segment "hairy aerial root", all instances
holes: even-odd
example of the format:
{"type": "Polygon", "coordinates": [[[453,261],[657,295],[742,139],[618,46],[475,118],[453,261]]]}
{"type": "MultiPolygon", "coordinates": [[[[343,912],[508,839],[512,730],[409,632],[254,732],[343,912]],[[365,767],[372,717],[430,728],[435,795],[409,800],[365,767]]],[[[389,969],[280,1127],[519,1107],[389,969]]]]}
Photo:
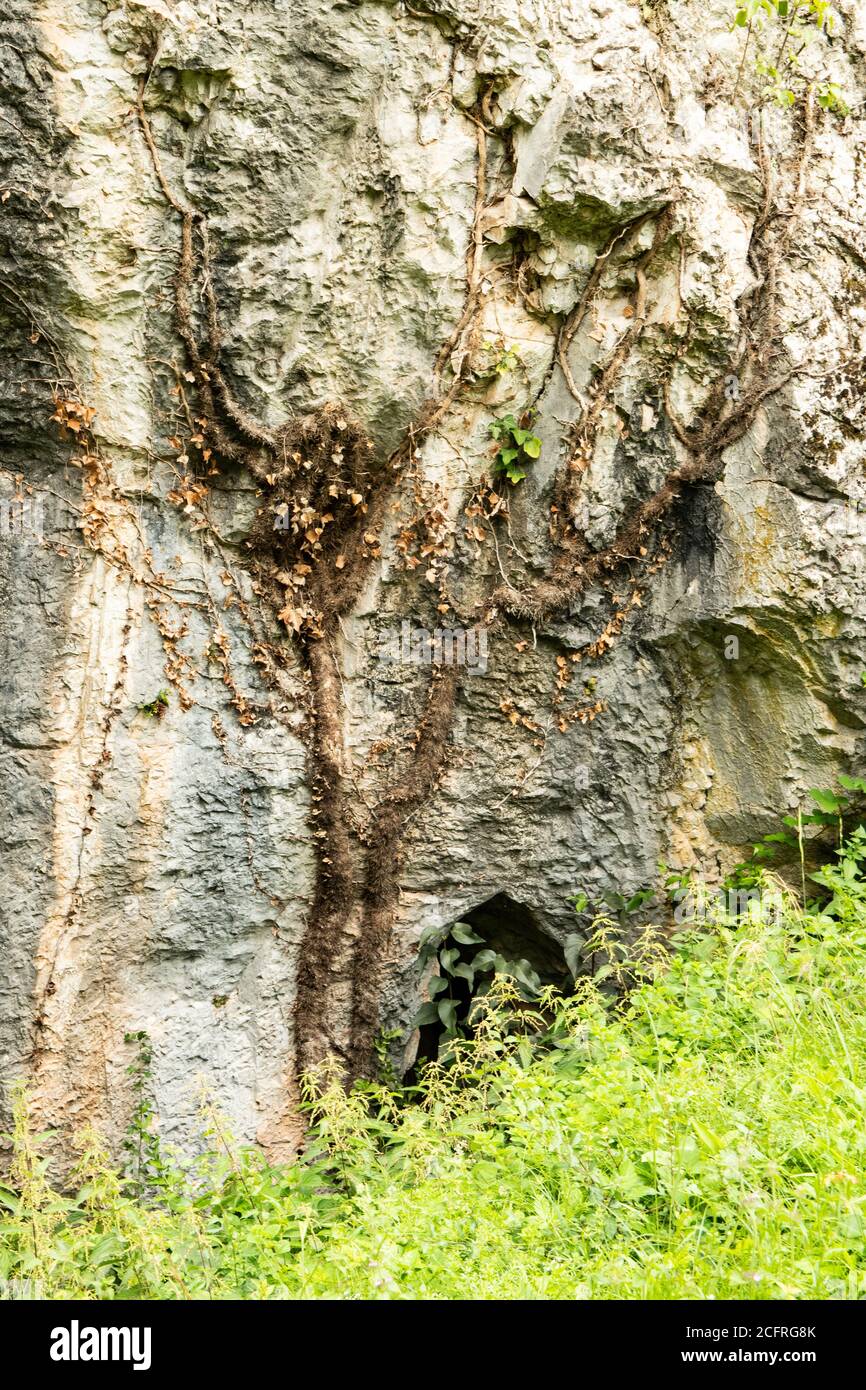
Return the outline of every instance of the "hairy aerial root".
{"type": "Polygon", "coordinates": [[[317,1065],[327,1051],[342,1050],[328,1031],[328,1010],[323,1006],[334,990],[336,968],[341,965],[344,975],[352,954],[351,932],[353,908],[357,898],[354,839],[348,821],[344,738],[339,666],[329,642],[313,637],[303,643],[310,683],[311,733],[307,754],[310,801],[309,815],[316,865],[314,894],[298,963],[294,1010],[298,1077],[317,1065]]]}
{"type": "Polygon", "coordinates": [[[428,802],[436,789],[444,767],[459,684],[456,667],[434,667],[428,692],[426,707],[418,729],[407,775],[386,793],[378,807],[367,838],[362,927],[356,951],[356,967],[353,977],[350,1071],[352,1078],[370,1074],[375,1060],[374,1045],[379,1019],[379,1009],[399,892],[400,857],[404,832],[410,818],[428,802]]]}
{"type": "Polygon", "coordinates": [[[723,452],[748,432],[762,403],[783,388],[799,368],[792,366],[768,380],[766,370],[778,336],[778,271],[805,201],[807,168],[814,144],[815,116],[814,95],[810,90],[805,103],[802,139],[797,162],[793,203],[782,220],[782,231],[775,231],[772,174],[763,144],[758,151],[764,178],[764,197],[753,227],[749,257],[758,282],[741,303],[742,327],[740,346],[729,364],[713,383],[695,424],[687,426],[679,420],[670,400],[670,382],[663,383],[665,410],[675,437],[691,457],[668,474],[660,488],[625,517],[611,543],[595,553],[571,525],[582,477],[590,462],[600,417],[621,371],[646,322],[647,270],[671,231],[673,203],[659,217],[651,246],[637,262],[632,324],[603,369],[587,406],[576,388],[567,359],[568,349],[590,306],[605,267],[617,244],[642,226],[645,216],[614,233],[599,256],[579,301],[560,331],[556,352],[567,384],[583,410],[572,432],[573,446],[554,483],[555,548],[548,573],[523,590],[508,582],[496,587],[485,608],[485,622],[494,623],[504,618],[529,621],[536,626],[567,611],[588,588],[629,563],[641,561],[647,554],[646,540],[687,486],[711,480],[721,474],[723,452]],[[727,388],[733,376],[738,382],[738,393],[732,398],[727,388]]]}
{"type": "Polygon", "coordinates": [[[581,415],[571,428],[569,453],[554,483],[554,513],[557,533],[563,539],[570,537],[573,547],[584,548],[581,537],[575,536],[572,520],[578,501],[582,477],[589,465],[604,411],[624,365],[640,338],[646,324],[648,291],[647,274],[650,266],[669,239],[674,213],[674,202],[670,201],[659,214],[647,213],[629,223],[612,237],[597,259],[582,296],[561,330],[557,342],[557,357],[570,391],[582,408],[581,415]],[[593,387],[589,403],[585,404],[576,388],[567,358],[568,349],[589,308],[607,262],[619,242],[632,236],[653,216],[657,218],[651,246],[640,256],[635,266],[636,287],[631,306],[631,323],[601,371],[593,387]]]}

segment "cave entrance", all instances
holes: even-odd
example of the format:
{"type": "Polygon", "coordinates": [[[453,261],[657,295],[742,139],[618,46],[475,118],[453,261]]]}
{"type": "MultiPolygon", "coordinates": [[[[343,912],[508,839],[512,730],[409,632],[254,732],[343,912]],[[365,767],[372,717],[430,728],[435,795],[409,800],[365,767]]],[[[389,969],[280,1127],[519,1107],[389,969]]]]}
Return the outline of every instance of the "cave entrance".
{"type": "Polygon", "coordinates": [[[456,1030],[465,1029],[473,1001],[490,983],[496,972],[508,966],[529,999],[538,988],[550,985],[565,989],[570,978],[561,947],[539,927],[530,909],[503,893],[498,893],[466,913],[447,931],[433,954],[438,958],[438,984],[435,965],[431,986],[430,1003],[423,1008],[416,1059],[408,1080],[412,1080],[419,1062],[437,1059],[444,1041],[456,1030]]]}

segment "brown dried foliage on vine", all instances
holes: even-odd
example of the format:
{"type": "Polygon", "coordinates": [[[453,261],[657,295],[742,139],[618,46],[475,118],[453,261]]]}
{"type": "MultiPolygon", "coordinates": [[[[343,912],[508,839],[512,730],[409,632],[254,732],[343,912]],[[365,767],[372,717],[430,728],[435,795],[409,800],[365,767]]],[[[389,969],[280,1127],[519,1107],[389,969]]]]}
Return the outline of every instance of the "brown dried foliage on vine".
{"type": "Polygon", "coordinates": [[[374,810],[366,833],[354,825],[343,724],[341,675],[334,647],[339,620],[357,601],[372,561],[380,556],[379,542],[390,494],[420,442],[448,412],[462,386],[479,308],[487,136],[481,115],[468,113],[476,124],[478,157],[475,213],[468,257],[465,306],[436,363],[434,395],[425,402],[390,458],[376,461],[369,438],[341,404],[332,403],[272,430],[254,419],[235,399],[221,366],[221,338],[207,225],[202,215],[175,196],[165,177],[144,102],[147,81],[142,80],[137,101],[138,120],[162,193],[181,220],[181,246],[174,278],[174,317],[199,395],[207,437],[222,462],[244,465],[258,481],[264,497],[246,546],[248,564],[259,592],[298,644],[309,687],[308,779],[311,797],[311,823],[317,863],[314,897],[300,954],[295,1012],[297,1062],[301,1073],[320,1061],[324,1050],[341,1053],[352,1077],[366,1072],[372,1062],[381,980],[396,905],[401,842],[407,821],[431,795],[442,773],[458,685],[458,672],[435,667],[405,769],[374,810]],[[347,1047],[331,1035],[326,1000],[348,985],[351,1001],[351,1030],[347,1047]],[[196,332],[192,307],[193,287],[199,282],[205,307],[203,333],[196,332]],[[440,390],[439,378],[449,360],[454,374],[448,387],[440,390]]]}
{"type": "MultiPolygon", "coordinates": [[[[338,402],[272,429],[253,418],[236,400],[222,371],[221,338],[207,225],[202,215],[174,195],[164,176],[144,103],[145,81],[137,98],[139,122],[162,193],[181,220],[181,244],[175,276],[175,321],[197,387],[209,442],[223,462],[245,465],[261,487],[262,502],[245,551],[254,582],[300,651],[309,691],[308,778],[317,869],[314,896],[300,953],[295,1015],[297,1066],[300,1075],[332,1051],[342,1055],[350,1078],[370,1072],[399,884],[400,854],[408,823],[434,792],[443,770],[459,684],[454,667],[433,668],[425,704],[404,766],[363,825],[355,824],[343,720],[341,673],[335,650],[340,620],[356,603],[379,548],[390,495],[420,443],[446,415],[464,385],[480,315],[487,155],[488,92],[470,116],[477,131],[476,201],[467,256],[465,305],[434,366],[434,390],[390,457],[378,460],[363,429],[338,402]],[[329,1003],[338,996],[351,1015],[348,1041],[332,1036],[329,1003]],[[199,283],[204,307],[201,333],[194,326],[191,291],[199,283]],[[453,374],[447,389],[440,384],[449,363],[453,374]]],[[[687,427],[679,422],[665,394],[672,427],[687,456],[653,495],[630,510],[608,546],[594,553],[572,521],[609,394],[647,323],[648,271],[672,238],[673,203],[656,214],[652,243],[636,262],[630,326],[597,376],[586,405],[578,396],[567,355],[617,246],[628,246],[651,213],[617,230],[600,253],[580,300],[559,331],[555,357],[583,412],[570,431],[570,448],[554,487],[553,553],[548,573],[522,590],[506,581],[494,590],[483,611],[488,626],[515,619],[541,624],[566,610],[590,586],[647,555],[646,540],[688,484],[712,478],[725,448],[746,433],[759,407],[792,373],[768,381],[766,343],[777,323],[776,275],[795,216],[790,214],[781,233],[774,226],[770,171],[764,157],[765,200],[753,231],[751,259],[760,283],[743,307],[743,339],[730,367],[712,387],[697,420],[687,427]],[[723,384],[731,371],[741,376],[744,390],[738,402],[727,399],[723,384]]],[[[797,184],[797,210],[804,196],[804,175],[815,117],[809,105],[797,184]]],[[[560,712],[565,724],[593,719],[603,705],[599,702],[560,712]]]]}

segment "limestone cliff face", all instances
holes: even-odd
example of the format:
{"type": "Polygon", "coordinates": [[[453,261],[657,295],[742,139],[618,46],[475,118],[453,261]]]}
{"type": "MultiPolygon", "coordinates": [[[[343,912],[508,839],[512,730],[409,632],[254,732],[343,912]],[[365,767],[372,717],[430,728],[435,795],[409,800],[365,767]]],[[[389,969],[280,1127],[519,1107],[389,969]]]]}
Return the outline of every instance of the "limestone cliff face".
{"type": "Polygon", "coordinates": [[[29,1077],[44,1123],[65,1135],[89,1119],[116,1137],[129,1117],[127,1031],[150,1033],[162,1132],[183,1142],[195,1131],[200,1078],[213,1090],[240,1135],[283,1152],[295,1139],[299,1057],[368,1052],[373,1028],[401,1029],[410,1053],[418,936],[504,893],[555,940],[572,928],[570,893],[653,882],[659,858],[717,877],[807,789],[854,770],[863,752],[866,258],[863,103],[866,24],[854,0],[841,4],[834,33],[807,44],[795,107],[755,115],[763,83],[723,0],[420,0],[415,4],[304,0],[45,0],[12,4],[2,48],[6,103],[2,125],[2,620],[2,1074],[29,1077]],[[487,658],[443,670],[404,658],[400,625],[483,630],[487,658]],[[516,486],[495,476],[489,423],[525,412],[542,450],[516,486]],[[836,81],[852,112],[824,112],[808,88],[836,81]]]}

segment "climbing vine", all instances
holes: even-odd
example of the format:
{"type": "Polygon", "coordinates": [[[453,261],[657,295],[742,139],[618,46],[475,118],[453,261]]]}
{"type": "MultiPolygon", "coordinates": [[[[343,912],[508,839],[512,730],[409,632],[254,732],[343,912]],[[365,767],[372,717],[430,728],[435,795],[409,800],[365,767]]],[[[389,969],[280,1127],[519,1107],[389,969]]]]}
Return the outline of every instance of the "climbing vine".
{"type": "MultiPolygon", "coordinates": [[[[778,392],[798,369],[795,363],[774,372],[769,371],[778,340],[778,276],[805,197],[805,175],[813,145],[815,121],[814,95],[810,90],[804,99],[802,140],[795,173],[794,203],[779,228],[775,225],[773,176],[764,149],[760,152],[765,194],[752,231],[748,258],[756,276],[756,287],[743,299],[740,341],[734,356],[712,385],[696,419],[687,425],[679,419],[671,400],[669,379],[664,382],[663,393],[668,420],[685,457],[650,497],[625,514],[611,543],[593,552],[573,521],[583,475],[588,466],[605,403],[646,322],[647,270],[670,236],[674,204],[658,215],[652,245],[637,264],[630,326],[597,376],[589,402],[584,405],[565,366],[566,378],[583,409],[571,431],[572,447],[554,485],[554,554],[548,573],[522,590],[507,582],[494,591],[487,610],[488,622],[500,617],[528,620],[536,626],[566,611],[589,587],[614,575],[623,566],[648,557],[647,541],[687,486],[712,480],[721,468],[723,452],[748,432],[763,401],[778,392]]],[[[597,262],[579,304],[560,334],[559,355],[562,364],[569,343],[589,306],[601,275],[597,262]]],[[[617,241],[633,233],[645,218],[614,235],[598,259],[603,263],[611,254],[617,241]]]]}
{"type": "Polygon", "coordinates": [[[308,692],[308,773],[311,828],[317,863],[314,897],[299,961],[295,1016],[298,1069],[301,1074],[331,1052],[343,1056],[351,1076],[369,1070],[375,1051],[382,966],[396,904],[401,836],[407,820],[432,795],[442,771],[458,684],[454,667],[434,667],[404,771],[384,793],[365,828],[355,823],[343,726],[341,675],[335,649],[339,622],[357,600],[372,561],[380,558],[380,537],[389,498],[422,439],[436,427],[456,400],[468,371],[479,306],[482,241],[480,226],[486,182],[486,128],[479,112],[468,113],[478,133],[476,210],[467,262],[465,307],[434,368],[435,393],[423,406],[389,459],[377,460],[362,427],[336,402],[273,430],[261,425],[236,402],[221,367],[221,339],[207,225],[202,215],[175,195],[165,177],[145,104],[147,76],[140,85],[137,106],[139,123],[162,194],[181,220],[181,246],[175,278],[174,319],[191,367],[185,378],[197,389],[201,407],[198,443],[223,464],[243,464],[259,483],[263,500],[246,546],[247,563],[257,588],[301,656],[308,692]],[[349,1040],[336,1037],[329,1021],[333,999],[348,992],[352,1003],[349,1040]],[[199,286],[205,306],[204,332],[197,332],[192,307],[193,286],[199,286]],[[447,364],[452,377],[447,387],[441,384],[447,364]]]}
{"type": "Polygon", "coordinates": [[[819,33],[832,34],[835,18],[828,0],[745,0],[735,8],[734,27],[746,30],[735,90],[739,88],[752,40],[756,36],[755,71],[764,81],[763,96],[783,107],[793,107],[808,89],[813,90],[818,104],[824,109],[841,115],[848,114],[848,105],[837,84],[826,78],[811,83],[801,72],[801,56],[812,38],[819,33]]]}
{"type": "MultiPolygon", "coordinates": [[[[466,115],[476,131],[476,188],[467,255],[463,309],[432,365],[433,391],[389,457],[378,457],[363,427],[339,401],[272,428],[257,421],[235,398],[223,370],[220,320],[208,227],[204,216],[175,194],[165,178],[145,102],[147,76],[136,100],[138,121],[162,195],[180,220],[180,247],[174,285],[174,323],[189,362],[180,391],[194,390],[198,404],[189,441],[210,469],[244,467],[260,487],[260,506],[242,553],[256,590],[302,667],[307,700],[307,746],[311,833],[316,859],[315,889],[299,958],[294,1018],[299,1075],[336,1052],[351,1079],[374,1069],[383,978],[398,900],[403,841],[412,818],[433,796],[442,776],[461,677],[454,665],[434,665],[402,764],[366,814],[358,807],[346,738],[338,647],[341,619],[352,611],[381,552],[382,534],[394,490],[407,481],[419,496],[414,464],[421,442],[441,425],[472,377],[471,363],[482,320],[483,227],[488,197],[488,139],[494,126],[490,89],[466,115]],[[349,1008],[348,1032],[335,1022],[349,1008]]],[[[764,199],[754,224],[750,252],[757,287],[743,300],[740,342],[692,421],[678,419],[666,380],[661,391],[680,459],[653,494],[626,510],[611,543],[593,551],[579,520],[582,485],[611,395],[647,324],[651,274],[676,243],[677,192],[664,206],[615,229],[598,255],[580,299],[560,325],[553,357],[581,411],[567,432],[565,458],[554,479],[548,569],[520,585],[502,575],[481,605],[481,622],[493,634],[507,624],[541,626],[570,609],[591,586],[626,574],[625,597],[612,593],[614,612],[602,634],[582,652],[557,656],[553,713],[558,730],[594,720],[605,708],[588,676],[576,703],[565,699],[576,661],[609,649],[642,594],[633,569],[652,572],[667,556],[660,525],[686,487],[717,477],[725,450],[747,432],[764,400],[782,388],[797,364],[774,367],[772,345],[778,341],[777,279],[805,193],[805,174],[814,135],[814,93],[806,92],[793,207],[776,220],[772,173],[763,151],[764,199]],[[619,256],[631,258],[635,286],[626,312],[628,326],[582,396],[574,380],[567,356],[610,263],[619,256]],[[644,227],[653,224],[647,249],[637,250],[644,227]],[[733,376],[739,384],[735,395],[725,388],[733,376]]],[[[495,473],[513,489],[541,453],[541,440],[532,431],[536,400],[519,415],[507,414],[490,423],[495,473]]],[[[508,540],[509,508],[500,494],[484,480],[471,488],[463,507],[470,537],[508,540]]],[[[397,548],[409,570],[426,558],[440,613],[455,606],[445,587],[442,538],[420,540],[413,521],[399,535],[397,548]]],[[[276,680],[287,659],[279,645],[265,641],[259,665],[265,679],[276,680]]],[[[204,496],[194,470],[181,476],[178,502],[195,509],[204,496]]],[[[502,711],[511,722],[538,728],[510,699],[502,711]]]]}

